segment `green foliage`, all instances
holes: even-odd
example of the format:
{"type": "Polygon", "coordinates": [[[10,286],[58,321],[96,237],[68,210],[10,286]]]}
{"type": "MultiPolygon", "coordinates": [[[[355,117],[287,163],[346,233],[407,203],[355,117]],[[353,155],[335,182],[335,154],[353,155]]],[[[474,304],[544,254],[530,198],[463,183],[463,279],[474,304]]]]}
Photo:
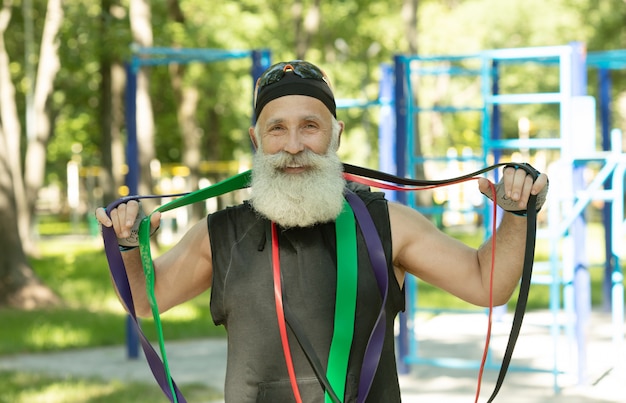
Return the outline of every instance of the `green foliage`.
{"type": "MultiPolygon", "coordinates": [[[[418,48],[420,54],[466,54],[485,49],[553,45],[576,41],[587,42],[589,51],[622,48],[626,34],[623,22],[626,14],[622,0],[593,1],[589,0],[525,1],[474,0],[458,2],[419,1],[418,26],[418,48]]],[[[129,59],[131,40],[127,1],[92,2],[69,0],[64,3],[65,18],[59,39],[62,68],[57,78],[54,97],[50,105],[56,117],[53,136],[48,151],[48,170],[53,177],[64,178],[65,163],[72,157],[71,144],[81,143],[83,165],[100,165],[100,62],[105,59],[119,64],[129,59]],[[102,4],[111,4],[110,10],[101,10],[102,4]]],[[[377,99],[380,63],[391,63],[394,54],[405,53],[408,45],[401,1],[346,0],[320,3],[319,28],[301,35],[311,35],[305,58],[322,65],[330,75],[338,98],[377,99]]],[[[311,26],[314,1],[289,2],[269,0],[262,4],[254,0],[231,2],[209,2],[198,0],[180,0],[184,21],[173,21],[165,2],[152,2],[154,46],[240,50],[269,48],[275,60],[295,57],[297,25],[305,30],[311,26]],[[299,6],[302,20],[294,19],[299,6]]],[[[247,59],[206,64],[194,63],[187,66],[184,83],[198,88],[202,96],[196,115],[204,134],[203,158],[226,160],[250,153],[247,131],[251,116],[251,81],[247,59]]],[[[176,101],[171,89],[168,68],[162,66],[149,69],[157,132],[157,156],[164,162],[181,162],[181,141],[176,115],[176,101]]],[[[375,166],[377,158],[377,110],[341,110],[341,118],[347,122],[342,156],[375,166]]],[[[23,16],[16,6],[6,42],[11,60],[11,72],[19,92],[17,101],[21,116],[25,116],[24,94],[33,84],[29,79],[24,63],[25,41],[23,16]]],[[[477,140],[468,134],[479,131],[478,117],[466,114],[447,118],[447,138],[438,148],[467,143],[475,149],[477,140]]],[[[503,91],[537,88],[545,80],[535,80],[537,70],[516,71],[502,82],[503,91]]],[[[515,116],[505,115],[504,132],[514,133],[519,115],[533,115],[537,122],[555,119],[554,111],[530,107],[520,107],[515,116]]],[[[46,7],[45,0],[34,0],[33,7],[34,38],[41,38],[46,7]]],[[[615,89],[626,79],[623,74],[615,73],[615,89]]],[[[29,59],[36,62],[38,49],[36,42],[29,59]]],[[[459,88],[452,88],[449,95],[455,97],[459,88]]],[[[594,91],[594,82],[590,79],[590,93],[594,91]]]]}
{"type": "MultiPolygon", "coordinates": [[[[160,389],[153,384],[144,384],[136,382],[105,381],[94,378],[60,378],[49,375],[8,371],[0,371],[0,388],[3,392],[0,396],[0,403],[97,403],[120,402],[149,403],[168,401],[160,389]]],[[[181,388],[186,398],[190,401],[210,401],[222,398],[222,393],[202,385],[193,384],[185,385],[181,388]]]]}

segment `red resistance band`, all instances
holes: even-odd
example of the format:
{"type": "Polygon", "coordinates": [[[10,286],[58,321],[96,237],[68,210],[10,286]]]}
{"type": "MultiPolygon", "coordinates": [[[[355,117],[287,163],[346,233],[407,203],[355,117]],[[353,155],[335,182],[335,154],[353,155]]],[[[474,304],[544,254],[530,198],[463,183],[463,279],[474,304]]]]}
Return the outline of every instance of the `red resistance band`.
{"type": "MultiPolygon", "coordinates": [[[[493,281],[495,269],[496,243],[495,233],[497,228],[495,218],[497,214],[497,203],[492,202],[492,213],[493,217],[491,230],[493,235],[491,241],[492,247],[489,291],[488,322],[486,336],[478,377],[475,398],[476,403],[479,399],[483,374],[489,349],[492,329],[493,305],[493,281]]],[[[478,180],[478,177],[466,178],[448,183],[421,187],[417,187],[397,186],[366,178],[361,177],[348,173],[344,173],[344,177],[348,180],[374,187],[387,190],[404,191],[413,191],[431,189],[464,182],[471,180],[478,180]]],[[[491,180],[489,183],[492,195],[496,195],[495,187],[491,180]]]]}

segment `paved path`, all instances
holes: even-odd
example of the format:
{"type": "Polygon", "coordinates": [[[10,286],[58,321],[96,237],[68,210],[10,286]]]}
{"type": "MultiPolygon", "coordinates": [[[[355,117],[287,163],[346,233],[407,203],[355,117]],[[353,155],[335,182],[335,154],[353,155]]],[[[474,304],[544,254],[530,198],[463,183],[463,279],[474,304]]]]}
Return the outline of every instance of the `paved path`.
{"type": "MultiPolygon", "coordinates": [[[[550,372],[510,371],[496,401],[509,403],[571,403],[594,402],[601,403],[626,402],[626,366],[623,351],[617,352],[612,339],[614,329],[607,314],[595,314],[589,333],[587,381],[580,385],[576,371],[576,348],[565,335],[558,338],[556,346],[549,332],[550,315],[546,313],[531,313],[527,315],[511,366],[530,367],[551,370],[556,356],[563,374],[556,377],[550,372]],[[555,394],[555,381],[560,391],[555,394]]],[[[93,376],[110,379],[154,382],[145,359],[131,360],[126,359],[124,346],[41,354],[34,354],[0,357],[0,369],[6,369],[43,372],[56,375],[93,376]]],[[[429,358],[451,357],[463,360],[477,360],[481,358],[487,319],[481,314],[444,314],[420,322],[420,357],[429,358]]],[[[410,373],[400,377],[404,403],[425,402],[465,403],[474,401],[478,372],[476,368],[466,369],[427,365],[413,365],[410,373]]],[[[188,383],[203,383],[222,390],[225,372],[226,342],[220,339],[204,339],[167,343],[167,352],[173,377],[184,393],[184,385],[188,383]]],[[[494,323],[491,345],[494,365],[498,367],[511,324],[505,319],[502,323],[494,323]]],[[[497,369],[485,370],[481,391],[481,402],[485,402],[492,391],[497,377],[497,369]]]]}

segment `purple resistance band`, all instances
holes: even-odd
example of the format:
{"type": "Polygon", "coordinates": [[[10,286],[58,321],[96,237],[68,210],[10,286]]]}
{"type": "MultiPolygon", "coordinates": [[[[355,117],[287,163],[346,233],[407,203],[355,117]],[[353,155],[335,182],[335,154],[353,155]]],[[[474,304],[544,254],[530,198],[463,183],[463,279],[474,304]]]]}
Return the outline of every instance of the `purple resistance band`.
{"type": "Polygon", "coordinates": [[[388,294],[388,273],[386,259],[381,241],[370,214],[362,200],[354,193],[347,189],[345,196],[352,208],[365,240],[373,269],[382,298],[381,309],[371,334],[367,345],[361,370],[357,400],[360,403],[365,401],[369,393],[380,359],[385,337],[386,316],[386,312],[385,308],[388,294]]]}
{"type": "MultiPolygon", "coordinates": [[[[176,401],[180,403],[186,403],[186,400],[173,380],[168,374],[164,365],[161,359],[142,331],[135,311],[134,304],[123,260],[119,249],[117,237],[113,228],[102,226],[102,233],[105,251],[112,277],[118,291],[121,299],[135,326],[141,344],[150,368],[155,379],[161,388],[164,394],[172,401],[176,401]],[[174,389],[176,396],[173,396],[171,389],[174,389]],[[170,381],[172,384],[170,388],[170,381]]],[[[166,196],[131,196],[117,200],[106,207],[107,214],[117,206],[128,201],[149,198],[158,198],[166,196]]]]}

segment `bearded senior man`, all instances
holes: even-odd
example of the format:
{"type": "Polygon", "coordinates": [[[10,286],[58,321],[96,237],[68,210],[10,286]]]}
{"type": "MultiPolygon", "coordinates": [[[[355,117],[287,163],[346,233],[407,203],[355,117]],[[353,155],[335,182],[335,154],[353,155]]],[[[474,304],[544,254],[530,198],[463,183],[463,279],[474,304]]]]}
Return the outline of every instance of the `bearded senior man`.
{"type": "MultiPolygon", "coordinates": [[[[366,187],[345,182],[337,152],[344,123],[336,119],[336,106],[329,80],[319,68],[302,60],[272,65],[259,79],[255,93],[256,126],[248,130],[257,151],[254,155],[250,201],[212,214],[191,228],[178,244],[155,260],[155,292],[161,313],[211,288],[211,312],[216,325],[224,325],[228,333],[228,354],[225,393],[226,402],[323,402],[327,393],[336,393],[343,402],[363,401],[372,402],[397,402],[401,400],[394,351],[393,321],[399,311],[404,309],[404,275],[412,274],[479,307],[489,305],[489,274],[491,267],[491,241],[475,250],[437,230],[422,214],[406,206],[386,201],[381,193],[370,192],[366,187]],[[374,275],[374,263],[361,219],[352,220],[361,202],[382,246],[383,280],[374,275]],[[379,318],[383,318],[383,331],[372,374],[365,373],[373,330],[379,318]],[[337,296],[352,286],[342,277],[345,254],[355,257],[354,296],[341,301],[337,296]],[[344,305],[353,305],[352,322],[345,329],[337,318],[344,305]],[[348,226],[355,234],[353,243],[344,243],[344,212],[348,211],[348,226]],[[336,347],[347,334],[347,348],[343,358],[336,347]],[[280,328],[286,314],[289,329],[280,328]],[[387,284],[385,292],[380,291],[379,282],[387,284]],[[275,297],[277,289],[282,295],[279,302],[275,297]],[[335,366],[340,367],[338,381],[335,366]]],[[[506,211],[498,229],[493,301],[497,305],[506,303],[520,280],[525,247],[526,217],[506,211]]],[[[536,180],[521,169],[505,168],[500,186],[504,188],[504,198],[517,202],[516,210],[525,210],[530,194],[545,197],[548,178],[542,173],[536,180]]],[[[123,255],[138,316],[151,315],[138,249],[125,247],[123,255]]],[[[95,214],[104,226],[113,226],[120,241],[130,236],[141,206],[132,201],[113,209],[110,219],[101,207],[95,214]]],[[[489,180],[483,177],[477,182],[481,192],[491,197],[489,180]]],[[[153,214],[151,228],[159,226],[160,214],[153,214]]]]}

